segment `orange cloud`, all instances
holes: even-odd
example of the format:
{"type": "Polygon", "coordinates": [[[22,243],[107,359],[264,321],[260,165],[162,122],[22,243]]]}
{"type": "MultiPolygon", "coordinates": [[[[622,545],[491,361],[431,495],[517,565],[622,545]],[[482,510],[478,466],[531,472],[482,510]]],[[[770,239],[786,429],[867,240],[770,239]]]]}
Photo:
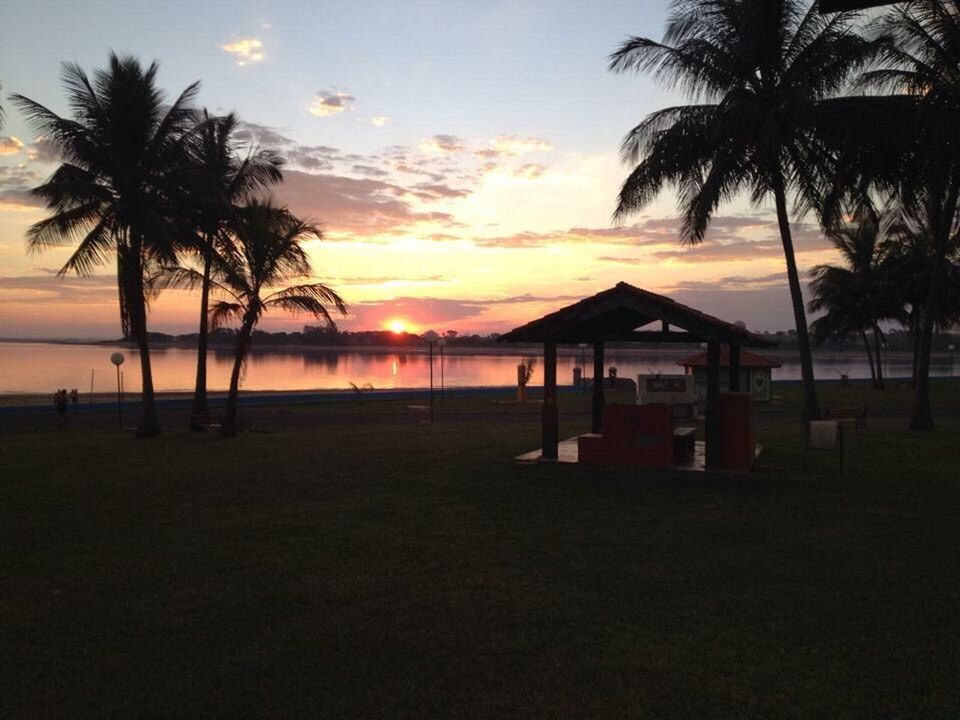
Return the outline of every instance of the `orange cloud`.
{"type": "Polygon", "coordinates": [[[234,57],[238,66],[241,66],[262,61],[266,55],[260,50],[263,46],[262,42],[258,39],[254,38],[244,38],[218,46],[223,50],[234,57]]]}
{"type": "Polygon", "coordinates": [[[0,156],[13,155],[19,153],[24,147],[24,143],[16,137],[10,136],[6,136],[4,137],[0,137],[0,156]]]}

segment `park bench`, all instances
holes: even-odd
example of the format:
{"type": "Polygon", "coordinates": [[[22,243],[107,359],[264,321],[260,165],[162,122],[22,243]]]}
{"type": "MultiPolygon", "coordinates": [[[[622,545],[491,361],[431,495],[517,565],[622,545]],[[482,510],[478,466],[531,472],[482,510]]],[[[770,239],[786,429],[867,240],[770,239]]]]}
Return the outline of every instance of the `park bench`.
{"type": "Polygon", "coordinates": [[[696,429],[693,427],[678,427],[673,429],[673,458],[674,462],[682,462],[695,454],[695,443],[696,429]]]}
{"type": "Polygon", "coordinates": [[[852,424],[854,428],[864,428],[866,425],[867,407],[846,407],[842,408],[827,409],[824,420],[834,420],[846,424],[852,424]]]}

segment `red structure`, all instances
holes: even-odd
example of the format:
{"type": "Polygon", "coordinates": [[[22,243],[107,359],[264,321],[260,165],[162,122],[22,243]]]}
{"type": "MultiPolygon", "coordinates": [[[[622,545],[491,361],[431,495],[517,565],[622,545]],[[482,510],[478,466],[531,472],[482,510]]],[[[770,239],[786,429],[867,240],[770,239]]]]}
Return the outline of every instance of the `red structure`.
{"type": "Polygon", "coordinates": [[[670,406],[665,404],[644,405],[610,405],[605,407],[603,414],[603,434],[581,435],[578,439],[579,463],[606,466],[639,466],[661,468],[669,468],[672,462],[672,415],[670,406]]]}

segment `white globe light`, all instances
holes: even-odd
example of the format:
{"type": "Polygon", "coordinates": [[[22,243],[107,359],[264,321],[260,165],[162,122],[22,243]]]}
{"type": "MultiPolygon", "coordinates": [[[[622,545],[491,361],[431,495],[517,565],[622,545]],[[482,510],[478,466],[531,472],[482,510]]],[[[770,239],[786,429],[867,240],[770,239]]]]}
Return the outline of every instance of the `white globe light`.
{"type": "Polygon", "coordinates": [[[124,363],[125,357],[122,353],[118,352],[114,352],[110,357],[111,363],[117,366],[119,366],[124,363]]]}

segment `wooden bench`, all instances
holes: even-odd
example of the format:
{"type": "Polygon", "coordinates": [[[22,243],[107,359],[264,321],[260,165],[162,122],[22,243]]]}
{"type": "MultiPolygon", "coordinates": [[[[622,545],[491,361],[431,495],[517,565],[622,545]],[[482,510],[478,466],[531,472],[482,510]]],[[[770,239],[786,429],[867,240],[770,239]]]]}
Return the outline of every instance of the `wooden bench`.
{"type": "Polygon", "coordinates": [[[678,427],[673,430],[673,458],[674,462],[682,462],[695,454],[695,445],[696,429],[693,427],[678,427]]]}
{"type": "Polygon", "coordinates": [[[866,424],[867,411],[866,407],[845,407],[843,408],[836,408],[827,410],[824,417],[825,420],[835,420],[841,423],[852,424],[854,428],[864,428],[866,424]]]}

